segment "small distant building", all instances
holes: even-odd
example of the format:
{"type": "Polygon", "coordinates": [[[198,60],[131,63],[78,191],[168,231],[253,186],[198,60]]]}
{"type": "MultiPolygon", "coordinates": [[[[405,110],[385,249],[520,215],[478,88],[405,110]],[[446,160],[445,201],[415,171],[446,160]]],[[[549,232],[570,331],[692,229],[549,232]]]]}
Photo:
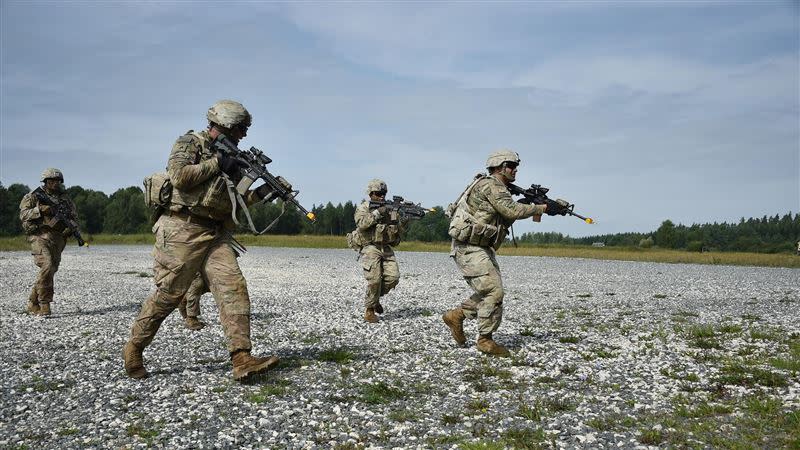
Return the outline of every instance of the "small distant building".
{"type": "Polygon", "coordinates": [[[605,247],[605,243],[603,242],[594,242],[593,244],[592,242],[592,247],[605,247]]]}

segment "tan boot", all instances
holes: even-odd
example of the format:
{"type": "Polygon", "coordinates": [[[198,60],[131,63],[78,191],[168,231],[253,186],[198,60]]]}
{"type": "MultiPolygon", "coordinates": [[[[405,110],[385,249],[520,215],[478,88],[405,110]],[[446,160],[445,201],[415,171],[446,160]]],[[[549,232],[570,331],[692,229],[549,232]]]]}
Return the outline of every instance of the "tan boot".
{"type": "Polygon", "coordinates": [[[495,356],[507,357],[510,356],[510,351],[506,348],[496,343],[492,338],[492,334],[487,334],[485,335],[479,335],[477,342],[477,347],[481,352],[495,356]]]}
{"type": "Polygon", "coordinates": [[[198,331],[204,328],[207,325],[196,317],[187,317],[185,321],[185,326],[186,328],[194,331],[198,331]]]}
{"type": "Polygon", "coordinates": [[[463,346],[466,342],[466,340],[463,329],[463,323],[465,319],[465,316],[461,308],[456,308],[447,311],[443,314],[442,318],[445,323],[450,329],[453,338],[459,346],[463,346]]]}
{"type": "Polygon", "coordinates": [[[381,304],[379,302],[375,304],[374,311],[374,312],[378,314],[383,314],[384,310],[381,304]]]}
{"type": "Polygon", "coordinates": [[[253,357],[248,350],[241,350],[231,354],[231,359],[233,367],[233,379],[240,382],[247,382],[255,376],[265,372],[277,365],[280,360],[275,356],[270,356],[267,358],[253,357]]]}
{"type": "Polygon", "coordinates": [[[43,316],[50,316],[51,314],[50,303],[48,302],[44,302],[39,304],[39,310],[38,315],[43,316]]]}
{"type": "Polygon", "coordinates": [[[136,379],[142,379],[148,377],[149,375],[145,368],[144,369],[142,352],[143,350],[128,342],[123,349],[123,355],[125,371],[129,377],[136,379]]]}
{"type": "Polygon", "coordinates": [[[375,311],[374,308],[366,308],[366,310],[364,318],[366,322],[371,323],[377,323],[379,322],[379,318],[375,315],[375,311]]]}
{"type": "Polygon", "coordinates": [[[38,315],[40,308],[38,298],[38,294],[35,288],[30,293],[27,305],[27,310],[29,314],[34,315],[38,315]]]}

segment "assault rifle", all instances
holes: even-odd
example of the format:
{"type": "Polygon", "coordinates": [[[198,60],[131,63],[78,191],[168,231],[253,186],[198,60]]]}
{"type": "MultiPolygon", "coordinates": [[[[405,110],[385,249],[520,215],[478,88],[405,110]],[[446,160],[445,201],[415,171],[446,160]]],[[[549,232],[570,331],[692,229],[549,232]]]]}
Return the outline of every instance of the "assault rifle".
{"type": "Polygon", "coordinates": [[[37,188],[33,192],[38,202],[49,206],[53,212],[53,223],[56,224],[60,223],[67,229],[72,230],[71,234],[76,240],[79,246],[87,245],[82,236],[79,230],[79,225],[73,220],[71,212],[66,202],[55,202],[47,195],[43,192],[41,188],[37,188]]]}
{"type": "Polygon", "coordinates": [[[525,189],[510,183],[506,186],[512,195],[520,195],[524,196],[517,202],[525,204],[547,205],[546,214],[551,215],[571,215],[583,220],[589,224],[593,224],[593,219],[578,214],[573,211],[575,205],[561,199],[553,200],[546,195],[549,189],[533,183],[529,189],[525,189]]]}
{"type": "MultiPolygon", "coordinates": [[[[236,144],[221,133],[212,143],[212,148],[224,156],[234,158],[239,162],[239,172],[232,181],[227,175],[223,174],[229,184],[229,188],[234,188],[236,195],[236,200],[244,211],[251,230],[255,234],[263,234],[274,226],[285,211],[285,203],[290,202],[310,220],[315,223],[316,218],[314,213],[307,210],[294,198],[299,194],[299,190],[293,190],[287,187],[287,182],[281,177],[277,177],[271,174],[266,166],[273,161],[259,149],[252,147],[246,151],[239,149],[236,144]],[[283,200],[281,212],[265,229],[259,232],[256,230],[242,197],[259,178],[272,189],[272,193],[262,201],[268,202],[276,198],[283,200]]],[[[238,224],[236,216],[236,207],[232,212],[233,221],[238,224]]]]}
{"type": "Polygon", "coordinates": [[[391,210],[397,211],[400,217],[406,219],[420,219],[424,217],[426,213],[434,211],[433,209],[427,209],[420,206],[409,201],[404,201],[404,198],[400,196],[393,196],[392,202],[384,201],[374,201],[370,200],[369,205],[369,210],[374,210],[384,206],[391,210]]]}

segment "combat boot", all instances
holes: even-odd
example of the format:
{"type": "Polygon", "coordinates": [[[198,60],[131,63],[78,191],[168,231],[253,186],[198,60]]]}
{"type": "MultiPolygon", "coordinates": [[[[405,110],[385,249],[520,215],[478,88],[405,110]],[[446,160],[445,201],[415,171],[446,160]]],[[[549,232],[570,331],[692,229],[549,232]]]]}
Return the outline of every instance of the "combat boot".
{"type": "Polygon", "coordinates": [[[453,338],[459,346],[463,346],[466,342],[466,340],[463,329],[463,323],[465,319],[465,316],[461,308],[456,308],[447,311],[443,314],[442,318],[444,322],[449,328],[453,338]]]}
{"type": "Polygon", "coordinates": [[[123,347],[123,355],[125,371],[129,377],[136,379],[142,379],[150,376],[144,367],[143,362],[142,349],[129,342],[123,347]]]}
{"type": "Polygon", "coordinates": [[[30,293],[27,305],[27,310],[29,314],[34,315],[38,315],[40,308],[38,298],[38,294],[35,288],[30,293]]]}
{"type": "Polygon", "coordinates": [[[378,314],[383,314],[384,310],[381,304],[378,301],[374,307],[374,312],[378,314]]]}
{"type": "Polygon", "coordinates": [[[477,342],[477,348],[482,352],[490,355],[497,356],[506,357],[510,356],[510,351],[503,346],[496,343],[492,338],[492,333],[479,335],[477,342]]]}
{"type": "Polygon", "coordinates": [[[370,308],[366,308],[366,310],[364,318],[366,322],[371,323],[377,323],[379,322],[379,318],[375,315],[375,311],[374,308],[368,307],[370,308]]]}
{"type": "Polygon", "coordinates": [[[48,302],[43,302],[39,304],[39,308],[38,315],[43,316],[50,316],[51,314],[50,303],[48,302]]]}
{"type": "Polygon", "coordinates": [[[185,321],[185,326],[188,330],[198,331],[202,329],[207,325],[196,317],[187,317],[185,321]]]}
{"type": "Polygon", "coordinates": [[[241,350],[231,354],[231,359],[233,367],[233,379],[240,382],[246,382],[255,376],[264,373],[278,364],[279,360],[276,356],[270,356],[267,358],[253,357],[248,350],[241,350]]]}

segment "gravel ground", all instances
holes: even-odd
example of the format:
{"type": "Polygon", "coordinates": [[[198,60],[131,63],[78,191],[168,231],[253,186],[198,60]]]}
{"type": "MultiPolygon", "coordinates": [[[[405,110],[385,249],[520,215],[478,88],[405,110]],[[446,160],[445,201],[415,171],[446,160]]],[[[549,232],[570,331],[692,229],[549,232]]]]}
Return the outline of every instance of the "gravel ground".
{"type": "MultiPolygon", "coordinates": [[[[184,328],[177,312],[167,319],[144,358],[152,377],[139,382],[125,377],[120,352],[141,302],[152,289],[150,246],[69,247],[56,277],[56,297],[51,318],[30,317],[24,305],[37,270],[27,252],[0,252],[0,448],[227,448],[503,448],[644,448],[648,445],[718,447],[702,430],[690,428],[680,407],[723,406],[701,417],[720,433],[731,435],[751,415],[744,400],[758,398],[774,406],[769,421],[797,413],[800,403],[796,348],[800,338],[800,270],[667,264],[532,257],[499,257],[506,287],[504,322],[494,338],[512,349],[513,358],[499,359],[482,356],[473,346],[457,349],[439,316],[470,293],[446,254],[398,252],[402,282],[383,302],[386,311],[380,324],[368,325],[362,321],[363,280],[352,250],[253,248],[240,259],[252,299],[254,353],[279,355],[282,365],[251,385],[234,384],[216,306],[208,294],[202,298],[202,314],[209,326],[196,333],[184,328]],[[720,378],[733,373],[738,361],[745,374],[738,378],[720,378]]],[[[759,438],[764,446],[783,445],[781,430],[759,438]]],[[[475,322],[466,322],[467,334],[475,333],[475,322]]]]}

